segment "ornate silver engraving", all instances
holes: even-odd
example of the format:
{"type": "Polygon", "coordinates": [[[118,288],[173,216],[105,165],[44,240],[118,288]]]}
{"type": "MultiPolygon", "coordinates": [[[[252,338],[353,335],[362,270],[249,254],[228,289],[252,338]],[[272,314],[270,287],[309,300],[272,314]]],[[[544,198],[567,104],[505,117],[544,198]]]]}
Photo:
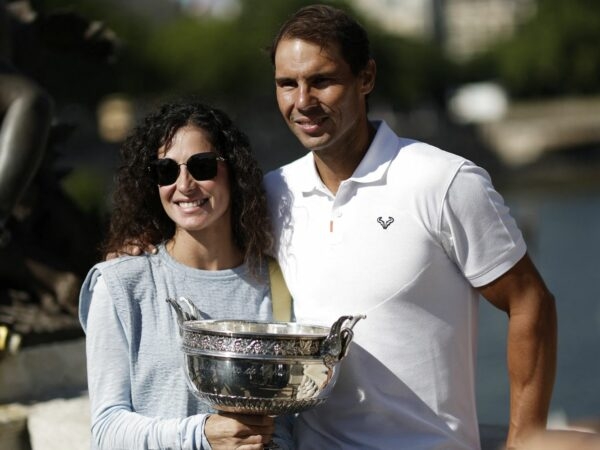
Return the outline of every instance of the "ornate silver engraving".
{"type": "Polygon", "coordinates": [[[306,338],[275,339],[246,337],[231,337],[216,335],[201,334],[184,330],[183,335],[183,348],[185,352],[196,353],[199,351],[213,353],[221,353],[247,355],[273,356],[284,357],[319,357],[321,352],[321,343],[324,339],[306,338]]]}
{"type": "Polygon", "coordinates": [[[199,392],[194,392],[197,397],[211,405],[216,409],[221,411],[251,414],[261,414],[278,415],[294,413],[306,410],[323,403],[326,400],[321,398],[303,400],[273,399],[253,398],[222,395],[199,392]]]}

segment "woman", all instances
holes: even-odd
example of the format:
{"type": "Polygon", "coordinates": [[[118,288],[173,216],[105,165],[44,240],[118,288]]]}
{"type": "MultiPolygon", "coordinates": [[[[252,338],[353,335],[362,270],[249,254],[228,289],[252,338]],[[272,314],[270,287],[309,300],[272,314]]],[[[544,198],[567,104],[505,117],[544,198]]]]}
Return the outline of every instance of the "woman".
{"type": "Polygon", "coordinates": [[[266,417],[208,413],[208,408],[192,396],[187,387],[183,370],[177,319],[166,298],[188,297],[206,318],[228,318],[270,320],[272,310],[265,253],[271,242],[264,195],[261,186],[262,174],[252,155],[248,140],[222,111],[197,103],[183,102],[164,105],[145,119],[125,142],[122,149],[122,165],[118,170],[110,228],[103,249],[105,256],[120,251],[134,240],[143,248],[158,242],[155,253],[141,256],[124,256],[97,264],[88,274],[80,295],[80,318],[87,335],[87,355],[93,443],[98,448],[140,449],[153,448],[185,449],[230,448],[244,445],[248,449],[258,449],[269,440],[274,428],[273,419],[266,417]]]}

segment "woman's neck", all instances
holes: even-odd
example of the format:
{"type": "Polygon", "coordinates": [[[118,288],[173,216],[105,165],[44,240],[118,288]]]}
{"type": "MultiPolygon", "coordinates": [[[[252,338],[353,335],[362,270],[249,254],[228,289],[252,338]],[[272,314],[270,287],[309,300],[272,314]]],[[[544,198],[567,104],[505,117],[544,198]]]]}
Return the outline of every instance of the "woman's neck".
{"type": "Polygon", "coordinates": [[[195,237],[187,233],[176,233],[174,237],[168,241],[165,246],[170,255],[177,261],[182,264],[195,268],[205,270],[221,270],[237,267],[243,263],[244,256],[241,250],[234,244],[233,240],[230,236],[225,239],[221,236],[212,236],[210,239],[205,236],[203,238],[195,237]]]}

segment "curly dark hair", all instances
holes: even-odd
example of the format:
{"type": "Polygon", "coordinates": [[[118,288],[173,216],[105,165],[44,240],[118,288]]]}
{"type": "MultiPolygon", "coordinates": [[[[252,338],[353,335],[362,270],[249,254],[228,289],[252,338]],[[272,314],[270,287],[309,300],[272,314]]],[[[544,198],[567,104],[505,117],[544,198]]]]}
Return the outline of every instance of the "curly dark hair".
{"type": "Polygon", "coordinates": [[[113,207],[107,236],[101,248],[104,255],[115,252],[121,252],[132,243],[143,248],[171,239],[175,232],[175,225],[165,212],[161,203],[156,182],[148,168],[151,162],[157,159],[159,148],[169,145],[179,128],[192,125],[200,128],[208,134],[217,154],[225,159],[229,172],[231,196],[231,224],[235,243],[244,254],[245,261],[254,273],[261,264],[265,254],[273,243],[267,210],[265,194],[262,184],[262,172],[254,156],[247,136],[241,132],[223,111],[194,100],[181,100],[164,104],[149,114],[132,132],[121,147],[121,164],[117,170],[113,200],[113,207]]]}

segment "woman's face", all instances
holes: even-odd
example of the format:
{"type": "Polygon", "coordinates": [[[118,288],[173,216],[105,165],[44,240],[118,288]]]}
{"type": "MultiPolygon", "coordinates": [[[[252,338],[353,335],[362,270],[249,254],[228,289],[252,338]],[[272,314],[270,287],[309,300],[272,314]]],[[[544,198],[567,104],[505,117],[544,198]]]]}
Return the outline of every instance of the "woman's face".
{"type": "Polygon", "coordinates": [[[191,174],[186,164],[188,160],[192,155],[217,151],[210,142],[208,134],[200,128],[193,126],[186,126],[179,129],[173,138],[169,148],[161,147],[158,152],[158,159],[169,158],[179,164],[179,174],[176,180],[171,184],[159,185],[159,193],[162,205],[167,214],[176,225],[176,233],[185,232],[195,234],[213,231],[226,230],[230,229],[230,192],[227,166],[221,161],[217,161],[217,171],[215,177],[207,180],[197,181],[191,174]]]}

